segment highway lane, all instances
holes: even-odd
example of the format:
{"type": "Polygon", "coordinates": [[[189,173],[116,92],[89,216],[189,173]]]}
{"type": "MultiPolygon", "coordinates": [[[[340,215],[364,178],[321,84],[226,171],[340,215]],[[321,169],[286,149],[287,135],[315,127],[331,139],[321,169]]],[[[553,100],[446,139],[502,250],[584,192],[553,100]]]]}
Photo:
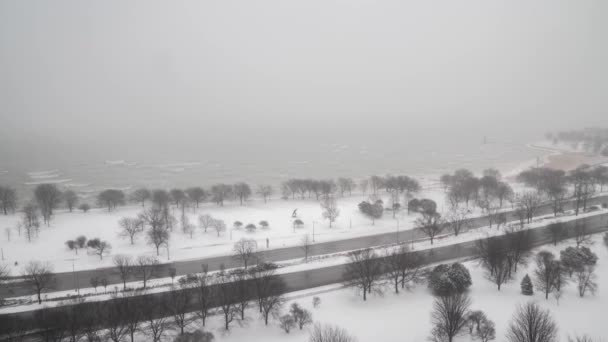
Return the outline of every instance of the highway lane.
{"type": "MultiPolygon", "coordinates": [[[[419,228],[397,232],[384,233],[334,241],[317,243],[312,245],[309,252],[309,256],[321,255],[392,244],[407,241],[426,239],[424,233],[419,228]]],[[[69,290],[90,287],[90,279],[103,273],[108,281],[108,286],[123,283],[114,267],[89,270],[78,271],[74,273],[70,272],[56,273],[56,280],[54,285],[48,292],[69,290]]],[[[222,264],[227,268],[238,267],[242,265],[232,256],[220,256],[218,257],[179,261],[160,265],[157,277],[169,277],[169,268],[175,268],[177,276],[200,272],[204,263],[210,271],[219,270],[222,264]]],[[[258,254],[261,259],[270,262],[303,258],[303,251],[299,246],[280,248],[260,251],[258,254]]],[[[34,294],[34,289],[25,282],[12,282],[0,288],[0,296],[5,297],[21,296],[34,294]]],[[[489,225],[488,217],[476,217],[468,220],[468,227],[472,229],[489,225]]],[[[546,204],[539,208],[536,216],[552,214],[551,204],[546,204]]],[[[601,204],[608,201],[608,196],[600,196],[590,200],[589,205],[601,204]]],[[[517,219],[514,213],[510,211],[507,215],[507,221],[516,221],[517,219]]],[[[566,210],[574,208],[573,200],[563,204],[566,210]]],[[[130,281],[140,280],[138,277],[131,277],[130,281]]]]}
{"type": "MultiPolygon", "coordinates": [[[[286,283],[286,292],[292,292],[343,282],[345,265],[332,266],[279,275],[286,283]]],[[[423,253],[425,264],[429,265],[435,263],[446,262],[462,258],[476,257],[475,240],[461,243],[434,248],[427,250],[415,251],[415,253],[423,253]]],[[[589,234],[608,231],[608,212],[580,219],[586,223],[589,234]]],[[[540,246],[551,242],[551,237],[546,226],[530,230],[533,246],[540,246]]],[[[148,294],[128,298],[127,300],[135,300],[141,303],[163,303],[171,298],[167,292],[148,294]]],[[[33,318],[37,310],[12,314],[10,316],[18,316],[34,328],[36,323],[33,318]]],[[[566,228],[571,234],[575,226],[575,221],[566,222],[566,228]]],[[[30,335],[26,341],[38,341],[37,337],[30,335]]],[[[65,307],[60,307],[40,310],[65,310],[65,307]]],[[[81,305],[96,305],[96,302],[85,302],[81,305]]],[[[190,309],[195,311],[195,303],[192,301],[190,309]]],[[[160,311],[158,315],[167,315],[167,312],[160,311]]],[[[125,300],[123,297],[109,300],[125,300]]],[[[7,315],[0,315],[1,319],[7,315]]],[[[164,307],[159,304],[158,308],[164,307]]]]}

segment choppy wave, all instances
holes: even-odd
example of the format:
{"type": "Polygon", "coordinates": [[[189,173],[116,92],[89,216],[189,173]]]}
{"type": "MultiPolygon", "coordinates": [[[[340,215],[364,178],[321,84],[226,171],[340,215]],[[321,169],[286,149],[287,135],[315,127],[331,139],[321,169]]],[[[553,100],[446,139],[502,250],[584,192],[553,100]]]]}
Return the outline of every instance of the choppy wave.
{"type": "Polygon", "coordinates": [[[26,185],[31,185],[50,184],[62,184],[70,182],[73,179],[46,179],[44,180],[27,182],[23,183],[26,185]]]}
{"type": "Polygon", "coordinates": [[[59,170],[57,169],[51,169],[53,170],[34,171],[27,172],[27,175],[32,178],[37,178],[59,173],[59,170]]]}

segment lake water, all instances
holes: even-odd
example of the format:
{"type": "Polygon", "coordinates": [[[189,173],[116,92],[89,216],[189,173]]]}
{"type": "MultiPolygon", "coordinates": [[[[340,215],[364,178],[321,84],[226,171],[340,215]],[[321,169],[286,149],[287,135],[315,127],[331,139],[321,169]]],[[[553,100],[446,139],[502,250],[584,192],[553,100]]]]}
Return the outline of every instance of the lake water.
{"type": "Polygon", "coordinates": [[[63,187],[72,189],[86,197],[104,188],[118,188],[127,190],[142,186],[157,188],[183,187],[195,185],[209,186],[214,183],[245,181],[253,184],[266,183],[277,184],[289,177],[332,178],[344,176],[360,178],[375,174],[407,174],[424,181],[435,180],[439,174],[461,168],[467,168],[478,172],[491,166],[506,172],[547,153],[527,147],[526,140],[512,141],[488,137],[484,143],[484,136],[462,134],[452,139],[432,140],[422,143],[417,139],[409,140],[406,136],[391,142],[360,139],[348,139],[340,142],[299,140],[270,143],[252,141],[247,143],[194,145],[190,148],[166,149],[151,153],[136,146],[124,146],[122,150],[94,154],[72,149],[24,148],[19,155],[6,153],[0,164],[0,184],[10,184],[17,188],[22,198],[37,184],[48,182],[58,183],[63,187]]]}

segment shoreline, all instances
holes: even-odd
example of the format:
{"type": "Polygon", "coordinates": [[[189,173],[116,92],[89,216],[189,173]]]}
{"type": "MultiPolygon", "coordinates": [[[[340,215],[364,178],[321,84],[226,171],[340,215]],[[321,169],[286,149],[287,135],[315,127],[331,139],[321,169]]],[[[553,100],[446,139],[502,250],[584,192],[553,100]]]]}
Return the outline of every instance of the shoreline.
{"type": "Polygon", "coordinates": [[[529,144],[528,147],[534,149],[549,152],[549,154],[545,155],[540,165],[541,166],[553,169],[562,170],[566,172],[573,170],[582,165],[585,164],[592,166],[608,163],[608,158],[595,154],[583,151],[577,151],[569,149],[561,149],[553,146],[549,147],[544,145],[540,144],[529,144]]]}

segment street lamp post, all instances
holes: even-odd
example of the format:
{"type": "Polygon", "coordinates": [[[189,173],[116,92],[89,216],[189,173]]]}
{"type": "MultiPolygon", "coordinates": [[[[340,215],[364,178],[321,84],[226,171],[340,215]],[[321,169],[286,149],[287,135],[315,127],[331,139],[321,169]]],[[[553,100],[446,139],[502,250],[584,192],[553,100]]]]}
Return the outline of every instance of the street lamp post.
{"type": "Polygon", "coordinates": [[[79,293],[79,289],[78,288],[76,279],[75,266],[74,261],[75,263],[75,258],[70,259],[72,260],[73,276],[73,285],[76,290],[77,293],[79,293]]]}
{"type": "Polygon", "coordinates": [[[313,244],[315,241],[315,223],[317,222],[313,221],[313,244]]]}
{"type": "Polygon", "coordinates": [[[399,232],[399,227],[400,229],[399,225],[400,223],[398,218],[396,218],[397,222],[397,241],[398,245],[400,243],[399,232]]]}

